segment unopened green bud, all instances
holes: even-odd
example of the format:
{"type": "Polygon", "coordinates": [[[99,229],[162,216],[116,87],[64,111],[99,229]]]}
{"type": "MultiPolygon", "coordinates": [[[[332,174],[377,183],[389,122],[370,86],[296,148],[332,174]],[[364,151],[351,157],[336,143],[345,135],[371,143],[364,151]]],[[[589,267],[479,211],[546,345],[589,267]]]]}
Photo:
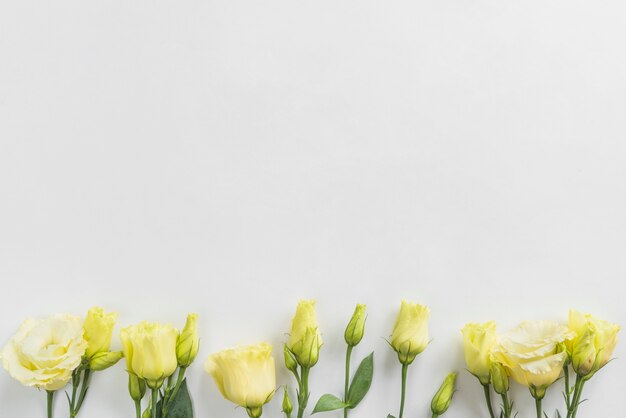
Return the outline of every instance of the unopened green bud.
{"type": "Polygon", "coordinates": [[[284,393],[282,405],[282,412],[286,414],[287,417],[291,417],[290,416],[293,410],[293,406],[288,393],[287,387],[284,387],[284,393]]]}
{"type": "Polygon", "coordinates": [[[597,371],[596,368],[597,351],[595,345],[595,330],[593,327],[589,327],[579,339],[575,343],[573,347],[572,360],[572,366],[579,377],[588,377],[597,371]]]}
{"type": "Polygon", "coordinates": [[[297,373],[297,365],[298,367],[297,361],[294,354],[291,351],[285,343],[284,348],[284,356],[285,364],[286,368],[292,372],[293,373],[297,373]]]}
{"type": "Polygon", "coordinates": [[[89,368],[94,371],[101,371],[106,369],[116,364],[120,360],[124,357],[123,351],[117,351],[115,352],[99,352],[93,355],[89,361],[89,368]]]}
{"type": "Polygon", "coordinates": [[[140,401],[144,396],[146,392],[146,385],[144,380],[139,378],[133,373],[129,373],[129,380],[128,387],[131,398],[135,401],[140,401]]]}
{"type": "Polygon", "coordinates": [[[346,342],[349,346],[353,347],[359,344],[364,334],[364,330],[366,315],[366,305],[361,304],[357,304],[356,308],[350,321],[345,331],[344,336],[346,342]]]}
{"type": "Polygon", "coordinates": [[[496,393],[502,395],[506,394],[509,390],[509,378],[508,374],[506,370],[502,364],[497,362],[492,362],[490,369],[490,376],[492,384],[496,393]]]}
{"type": "Polygon", "coordinates": [[[197,331],[197,314],[192,313],[187,316],[185,327],[179,335],[177,341],[176,352],[178,364],[181,367],[189,367],[196,357],[199,349],[199,339],[197,331]]]}
{"type": "Polygon", "coordinates": [[[431,404],[431,409],[432,413],[436,416],[443,415],[447,410],[450,406],[455,389],[455,385],[457,374],[455,373],[450,373],[445,379],[441,386],[433,398],[431,404]]]}
{"type": "Polygon", "coordinates": [[[142,418],[151,418],[152,414],[151,413],[151,404],[149,404],[147,408],[144,411],[142,415],[142,418]]]}

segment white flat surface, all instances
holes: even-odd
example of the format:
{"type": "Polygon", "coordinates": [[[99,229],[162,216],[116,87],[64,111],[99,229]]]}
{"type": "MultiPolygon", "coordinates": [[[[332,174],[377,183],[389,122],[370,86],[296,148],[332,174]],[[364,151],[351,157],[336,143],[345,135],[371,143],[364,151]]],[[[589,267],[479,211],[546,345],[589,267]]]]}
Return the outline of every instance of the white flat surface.
{"type": "MultiPolygon", "coordinates": [[[[317,298],[325,346],[311,381],[313,401],[325,392],[342,393],[343,329],[357,301],[369,305],[368,333],[355,357],[376,350],[376,375],[372,391],[352,417],[383,417],[398,410],[400,368],[385,342],[402,297],[430,305],[432,344],[411,369],[406,417],[426,417],[430,398],[448,370],[461,372],[459,391],[447,418],[485,417],[481,388],[464,370],[459,330],[465,322],[496,319],[503,330],[526,318],[565,319],[570,305],[626,325],[626,47],[625,2],[619,1],[524,0],[340,1],[30,1],[0,2],[0,341],[3,345],[25,317],[67,312],[81,314],[94,303],[119,312],[121,326],[149,318],[181,325],[188,310],[200,313],[203,347],[189,378],[198,417],[245,417],[222,399],[201,366],[209,352],[234,344],[267,340],[280,349],[298,298],[317,298]]],[[[82,418],[133,417],[123,364],[95,376],[82,418]]],[[[588,385],[580,417],[623,417],[625,361],[618,359],[588,385]]],[[[21,386],[2,371],[0,375],[0,417],[44,417],[44,394],[21,386]]],[[[533,416],[529,394],[517,388],[514,396],[524,418],[533,416]]],[[[561,405],[560,385],[547,395],[547,411],[561,405]]],[[[278,417],[280,398],[267,408],[267,417],[278,417]]],[[[57,405],[57,417],[68,416],[62,394],[57,405]]],[[[616,357],[624,357],[626,342],[617,348],[616,357]]],[[[279,383],[292,382],[281,368],[279,383]]]]}

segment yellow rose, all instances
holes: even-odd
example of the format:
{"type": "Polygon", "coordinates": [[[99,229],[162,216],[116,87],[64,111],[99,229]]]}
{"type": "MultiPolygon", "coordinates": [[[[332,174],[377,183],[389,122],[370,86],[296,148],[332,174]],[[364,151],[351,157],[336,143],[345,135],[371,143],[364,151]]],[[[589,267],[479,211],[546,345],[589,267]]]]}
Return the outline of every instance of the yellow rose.
{"type": "Polygon", "coordinates": [[[247,409],[249,417],[257,418],[261,416],[262,408],[272,397],[276,388],[275,363],[272,353],[272,346],[265,343],[260,343],[255,345],[227,349],[209,356],[205,364],[205,369],[213,378],[221,394],[228,400],[247,409]]]}
{"type": "Polygon", "coordinates": [[[196,357],[199,349],[199,339],[197,331],[197,314],[189,314],[187,318],[185,326],[178,338],[176,350],[178,363],[181,367],[189,367],[196,357]]]}
{"type": "Polygon", "coordinates": [[[481,384],[486,385],[490,384],[491,353],[496,343],[496,325],[494,320],[483,324],[471,323],[466,324],[461,331],[463,336],[464,350],[465,358],[468,370],[480,380],[481,384]]]}
{"type": "Polygon", "coordinates": [[[117,313],[106,313],[102,308],[96,307],[92,307],[88,312],[83,324],[84,332],[84,337],[88,344],[87,349],[85,354],[87,358],[92,358],[95,354],[109,351],[112,338],[113,329],[117,319],[117,313]]]}
{"type": "Polygon", "coordinates": [[[549,321],[525,321],[512,330],[500,336],[498,345],[494,349],[494,358],[506,367],[515,381],[528,387],[535,398],[540,399],[545,395],[545,390],[559,378],[567,357],[567,353],[563,343],[574,334],[565,326],[549,321]]]}
{"type": "Polygon", "coordinates": [[[617,335],[620,329],[619,325],[597,318],[589,314],[585,314],[571,309],[569,316],[569,328],[575,335],[566,343],[571,356],[574,369],[579,376],[589,378],[601,368],[609,362],[616,346],[617,342],[617,335]]]}
{"type": "Polygon", "coordinates": [[[28,319],[23,322],[17,332],[10,340],[0,354],[4,367],[11,376],[25,385],[48,391],[54,391],[62,388],[68,383],[74,370],[80,365],[87,346],[86,342],[83,338],[82,320],[78,317],[70,315],[57,315],[46,319],[28,319]]]}
{"type": "Polygon", "coordinates": [[[136,325],[122,329],[120,335],[127,364],[128,371],[145,380],[147,385],[152,389],[160,387],[165,379],[173,374],[178,366],[176,352],[176,346],[178,335],[178,331],[170,325],[164,325],[144,321],[136,325]]]}
{"type": "Polygon", "coordinates": [[[429,342],[428,327],[428,323],[430,312],[428,307],[417,304],[410,303],[406,301],[402,301],[401,307],[392,334],[390,344],[397,353],[399,359],[402,364],[409,364],[413,362],[416,356],[425,350],[429,342]]]}
{"type": "Polygon", "coordinates": [[[317,363],[319,356],[319,351],[323,343],[318,327],[315,310],[315,301],[310,300],[308,301],[300,301],[297,307],[295,316],[292,321],[289,344],[288,347],[295,356],[297,361],[302,367],[309,368],[313,366],[317,363]]]}

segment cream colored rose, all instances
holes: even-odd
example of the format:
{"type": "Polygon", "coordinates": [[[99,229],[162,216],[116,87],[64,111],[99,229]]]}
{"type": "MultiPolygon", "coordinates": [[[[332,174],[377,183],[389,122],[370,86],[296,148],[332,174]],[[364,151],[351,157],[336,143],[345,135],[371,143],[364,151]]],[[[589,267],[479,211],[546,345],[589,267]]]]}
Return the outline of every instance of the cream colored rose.
{"type": "Polygon", "coordinates": [[[429,308],[425,306],[411,303],[403,300],[401,306],[392,334],[390,344],[397,353],[401,363],[406,364],[412,363],[417,355],[424,351],[429,342],[428,323],[430,312],[429,308]]]}
{"type": "Polygon", "coordinates": [[[515,381],[528,387],[536,398],[542,399],[546,389],[559,378],[567,357],[564,344],[567,339],[572,337],[573,333],[565,326],[551,321],[525,321],[512,330],[500,336],[498,344],[494,349],[494,358],[506,367],[515,381]]]}
{"type": "Polygon", "coordinates": [[[295,356],[299,364],[303,367],[309,368],[315,365],[319,358],[319,352],[323,342],[318,327],[315,309],[315,301],[311,300],[300,301],[297,307],[295,316],[292,321],[289,344],[288,347],[295,356]]]}
{"type": "Polygon", "coordinates": [[[127,364],[128,371],[145,380],[150,388],[159,388],[165,379],[173,374],[178,366],[176,348],[179,331],[169,325],[164,325],[144,321],[136,325],[122,329],[120,335],[127,364]]]}
{"type": "Polygon", "coordinates": [[[597,318],[589,314],[582,313],[574,310],[570,310],[568,327],[574,332],[574,337],[567,341],[567,347],[572,357],[573,367],[578,375],[589,378],[610,361],[612,355],[617,344],[617,336],[620,329],[619,325],[597,318]]]}
{"type": "Polygon", "coordinates": [[[84,337],[88,344],[88,346],[85,354],[87,358],[92,358],[96,354],[109,351],[114,327],[117,319],[117,313],[107,313],[102,308],[96,307],[92,307],[88,312],[83,324],[84,331],[84,337]]]}
{"type": "Polygon", "coordinates": [[[461,331],[463,338],[465,359],[469,372],[478,378],[483,385],[488,385],[490,382],[490,371],[492,350],[496,344],[496,325],[494,320],[483,324],[473,323],[466,324],[461,331]]]}
{"type": "Polygon", "coordinates": [[[272,353],[272,346],[265,343],[260,343],[255,345],[239,347],[224,350],[209,356],[205,364],[205,369],[213,378],[221,394],[228,400],[247,409],[250,417],[257,417],[261,415],[263,405],[271,399],[276,388],[275,363],[272,353]]]}
{"type": "Polygon", "coordinates": [[[10,375],[25,385],[49,391],[54,391],[62,388],[68,383],[74,370],[80,365],[87,346],[86,342],[83,338],[82,320],[78,317],[70,315],[57,315],[46,319],[28,319],[23,322],[17,332],[11,339],[0,354],[4,367],[10,375]]]}

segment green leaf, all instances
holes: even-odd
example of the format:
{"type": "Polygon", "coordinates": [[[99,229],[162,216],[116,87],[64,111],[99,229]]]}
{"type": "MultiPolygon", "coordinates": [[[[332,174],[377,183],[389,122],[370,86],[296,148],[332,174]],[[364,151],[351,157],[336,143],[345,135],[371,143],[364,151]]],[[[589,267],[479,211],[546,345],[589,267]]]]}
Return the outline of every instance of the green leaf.
{"type": "MultiPolygon", "coordinates": [[[[192,401],[187,386],[187,380],[185,377],[176,395],[169,403],[167,418],[192,418],[194,417],[192,401]]],[[[157,418],[162,418],[162,401],[159,401],[157,409],[157,418]]]]}
{"type": "Polygon", "coordinates": [[[333,395],[329,394],[324,394],[318,401],[314,408],[312,415],[319,412],[334,411],[332,410],[343,409],[349,406],[340,399],[333,395]]]}
{"type": "Polygon", "coordinates": [[[372,382],[373,376],[374,363],[373,358],[374,354],[373,352],[362,360],[354,376],[349,388],[347,400],[349,409],[355,408],[363,399],[369,390],[372,382]]]}
{"type": "Polygon", "coordinates": [[[389,414],[388,414],[387,418],[395,418],[393,415],[389,414]]]}

